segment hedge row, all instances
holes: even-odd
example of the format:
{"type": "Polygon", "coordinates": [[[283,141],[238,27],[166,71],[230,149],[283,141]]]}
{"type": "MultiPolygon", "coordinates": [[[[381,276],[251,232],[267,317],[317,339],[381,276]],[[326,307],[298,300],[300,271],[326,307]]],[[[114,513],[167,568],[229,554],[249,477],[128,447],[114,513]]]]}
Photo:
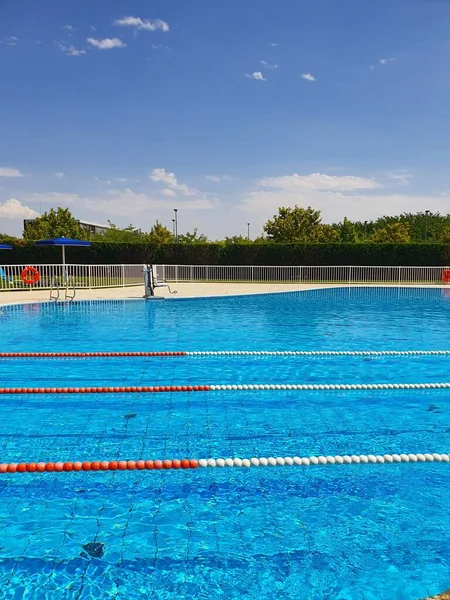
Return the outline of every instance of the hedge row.
{"type": "MultiPolygon", "coordinates": [[[[149,263],[182,264],[238,265],[311,265],[428,266],[441,266],[450,262],[450,247],[438,244],[267,244],[235,244],[231,245],[215,244],[163,244],[159,245],[139,244],[110,244],[96,242],[89,248],[66,248],[66,259],[68,263],[83,264],[134,264],[149,263]]],[[[45,247],[37,247],[29,242],[14,246],[13,251],[0,252],[0,264],[36,264],[61,262],[61,248],[45,247]]]]}

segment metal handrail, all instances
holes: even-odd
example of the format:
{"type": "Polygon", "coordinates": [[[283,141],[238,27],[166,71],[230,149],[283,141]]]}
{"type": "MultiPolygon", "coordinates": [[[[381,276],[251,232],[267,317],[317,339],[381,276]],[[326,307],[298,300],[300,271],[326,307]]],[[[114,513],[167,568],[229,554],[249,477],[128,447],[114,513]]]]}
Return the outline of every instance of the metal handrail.
{"type": "Polygon", "coordinates": [[[69,302],[73,301],[76,295],[76,291],[75,284],[73,276],[68,276],[66,280],[65,299],[65,301],[69,301],[69,302]],[[69,295],[69,280],[72,283],[73,295],[69,295]]]}
{"type": "Polygon", "coordinates": [[[54,300],[56,303],[59,299],[60,293],[59,285],[59,281],[57,277],[53,277],[51,281],[50,296],[50,301],[54,300]],[[56,294],[57,295],[53,296],[53,285],[55,283],[56,294]]]}

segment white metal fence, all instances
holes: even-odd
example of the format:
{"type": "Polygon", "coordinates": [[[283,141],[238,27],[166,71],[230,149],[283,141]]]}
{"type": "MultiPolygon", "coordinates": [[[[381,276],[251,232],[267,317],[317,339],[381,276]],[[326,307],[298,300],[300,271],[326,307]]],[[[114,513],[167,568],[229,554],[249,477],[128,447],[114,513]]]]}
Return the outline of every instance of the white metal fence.
{"type": "Polygon", "coordinates": [[[444,266],[434,267],[373,266],[223,266],[201,265],[156,265],[156,273],[159,280],[170,282],[243,282],[266,283],[299,283],[306,284],[329,283],[354,284],[395,284],[399,285],[414,284],[443,284],[442,273],[448,268],[444,266]]]}
{"type": "Polygon", "coordinates": [[[115,265],[36,264],[29,263],[28,265],[0,265],[0,291],[27,289],[48,289],[56,286],[56,281],[60,287],[65,287],[68,280],[70,287],[81,288],[92,288],[139,285],[143,285],[143,265],[129,265],[125,264],[115,265]],[[39,280],[33,285],[26,284],[22,281],[21,274],[24,269],[30,266],[36,268],[39,274],[39,280]]]}

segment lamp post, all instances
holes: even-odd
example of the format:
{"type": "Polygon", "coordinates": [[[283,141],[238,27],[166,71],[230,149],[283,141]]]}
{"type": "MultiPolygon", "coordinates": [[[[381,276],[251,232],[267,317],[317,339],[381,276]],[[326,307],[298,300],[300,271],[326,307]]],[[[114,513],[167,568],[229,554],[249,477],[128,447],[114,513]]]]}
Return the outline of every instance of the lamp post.
{"type": "Polygon", "coordinates": [[[426,210],[425,213],[425,241],[427,241],[427,233],[428,219],[430,212],[430,210],[426,210]]]}
{"type": "Polygon", "coordinates": [[[174,213],[175,217],[174,219],[175,227],[175,242],[178,242],[178,209],[174,209],[174,213]]]}
{"type": "Polygon", "coordinates": [[[247,241],[250,241],[250,224],[248,221],[247,226],[247,241]]]}
{"type": "Polygon", "coordinates": [[[172,222],[172,227],[173,241],[175,241],[175,220],[173,217],[172,222]]]}

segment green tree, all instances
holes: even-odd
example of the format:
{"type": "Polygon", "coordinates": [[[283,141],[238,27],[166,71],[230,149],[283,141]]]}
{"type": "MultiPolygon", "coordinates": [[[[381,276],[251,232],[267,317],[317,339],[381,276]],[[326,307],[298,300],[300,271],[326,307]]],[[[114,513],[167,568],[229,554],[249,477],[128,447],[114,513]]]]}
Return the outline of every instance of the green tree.
{"type": "Polygon", "coordinates": [[[94,241],[114,243],[127,243],[140,242],[144,241],[143,236],[132,224],[125,228],[120,228],[108,220],[108,224],[109,228],[103,233],[94,234],[91,238],[94,241]]]}
{"type": "Polygon", "coordinates": [[[186,234],[182,234],[178,236],[178,243],[199,244],[208,243],[209,240],[205,234],[198,234],[197,228],[195,228],[193,233],[187,232],[186,234]]]}
{"type": "Polygon", "coordinates": [[[334,229],[338,232],[339,241],[343,243],[358,243],[358,233],[355,224],[345,217],[344,217],[343,221],[334,226],[334,229]]]}
{"type": "Polygon", "coordinates": [[[450,243],[450,225],[446,225],[441,231],[438,239],[439,243],[449,245],[450,243]]]}
{"type": "Polygon", "coordinates": [[[278,243],[300,243],[317,242],[321,235],[321,212],[310,207],[304,208],[296,206],[294,208],[288,207],[279,207],[278,214],[264,224],[263,230],[267,235],[268,240],[278,243]]]}
{"type": "Polygon", "coordinates": [[[157,244],[167,244],[173,242],[173,236],[169,229],[163,225],[157,220],[155,224],[152,227],[149,233],[145,235],[146,241],[157,244]]]}
{"type": "Polygon", "coordinates": [[[333,226],[326,224],[321,224],[318,230],[316,240],[314,240],[318,243],[337,243],[342,240],[340,240],[339,233],[333,226]]]}
{"type": "Polygon", "coordinates": [[[241,235],[234,235],[236,236],[226,237],[218,243],[222,243],[226,245],[235,244],[246,244],[253,243],[247,239],[248,238],[241,235]]]}
{"type": "Polygon", "coordinates": [[[6,244],[10,245],[20,241],[20,238],[16,238],[16,237],[5,234],[0,233],[0,243],[2,244],[6,244]]]}
{"type": "Polygon", "coordinates": [[[61,237],[80,239],[86,239],[89,237],[85,229],[82,228],[67,208],[58,207],[56,211],[52,209],[41,216],[26,224],[24,231],[24,239],[32,241],[42,239],[61,237]]]}
{"type": "Polygon", "coordinates": [[[369,241],[373,243],[409,243],[411,240],[409,224],[400,222],[388,224],[385,227],[376,229],[369,238],[369,241]]]}

